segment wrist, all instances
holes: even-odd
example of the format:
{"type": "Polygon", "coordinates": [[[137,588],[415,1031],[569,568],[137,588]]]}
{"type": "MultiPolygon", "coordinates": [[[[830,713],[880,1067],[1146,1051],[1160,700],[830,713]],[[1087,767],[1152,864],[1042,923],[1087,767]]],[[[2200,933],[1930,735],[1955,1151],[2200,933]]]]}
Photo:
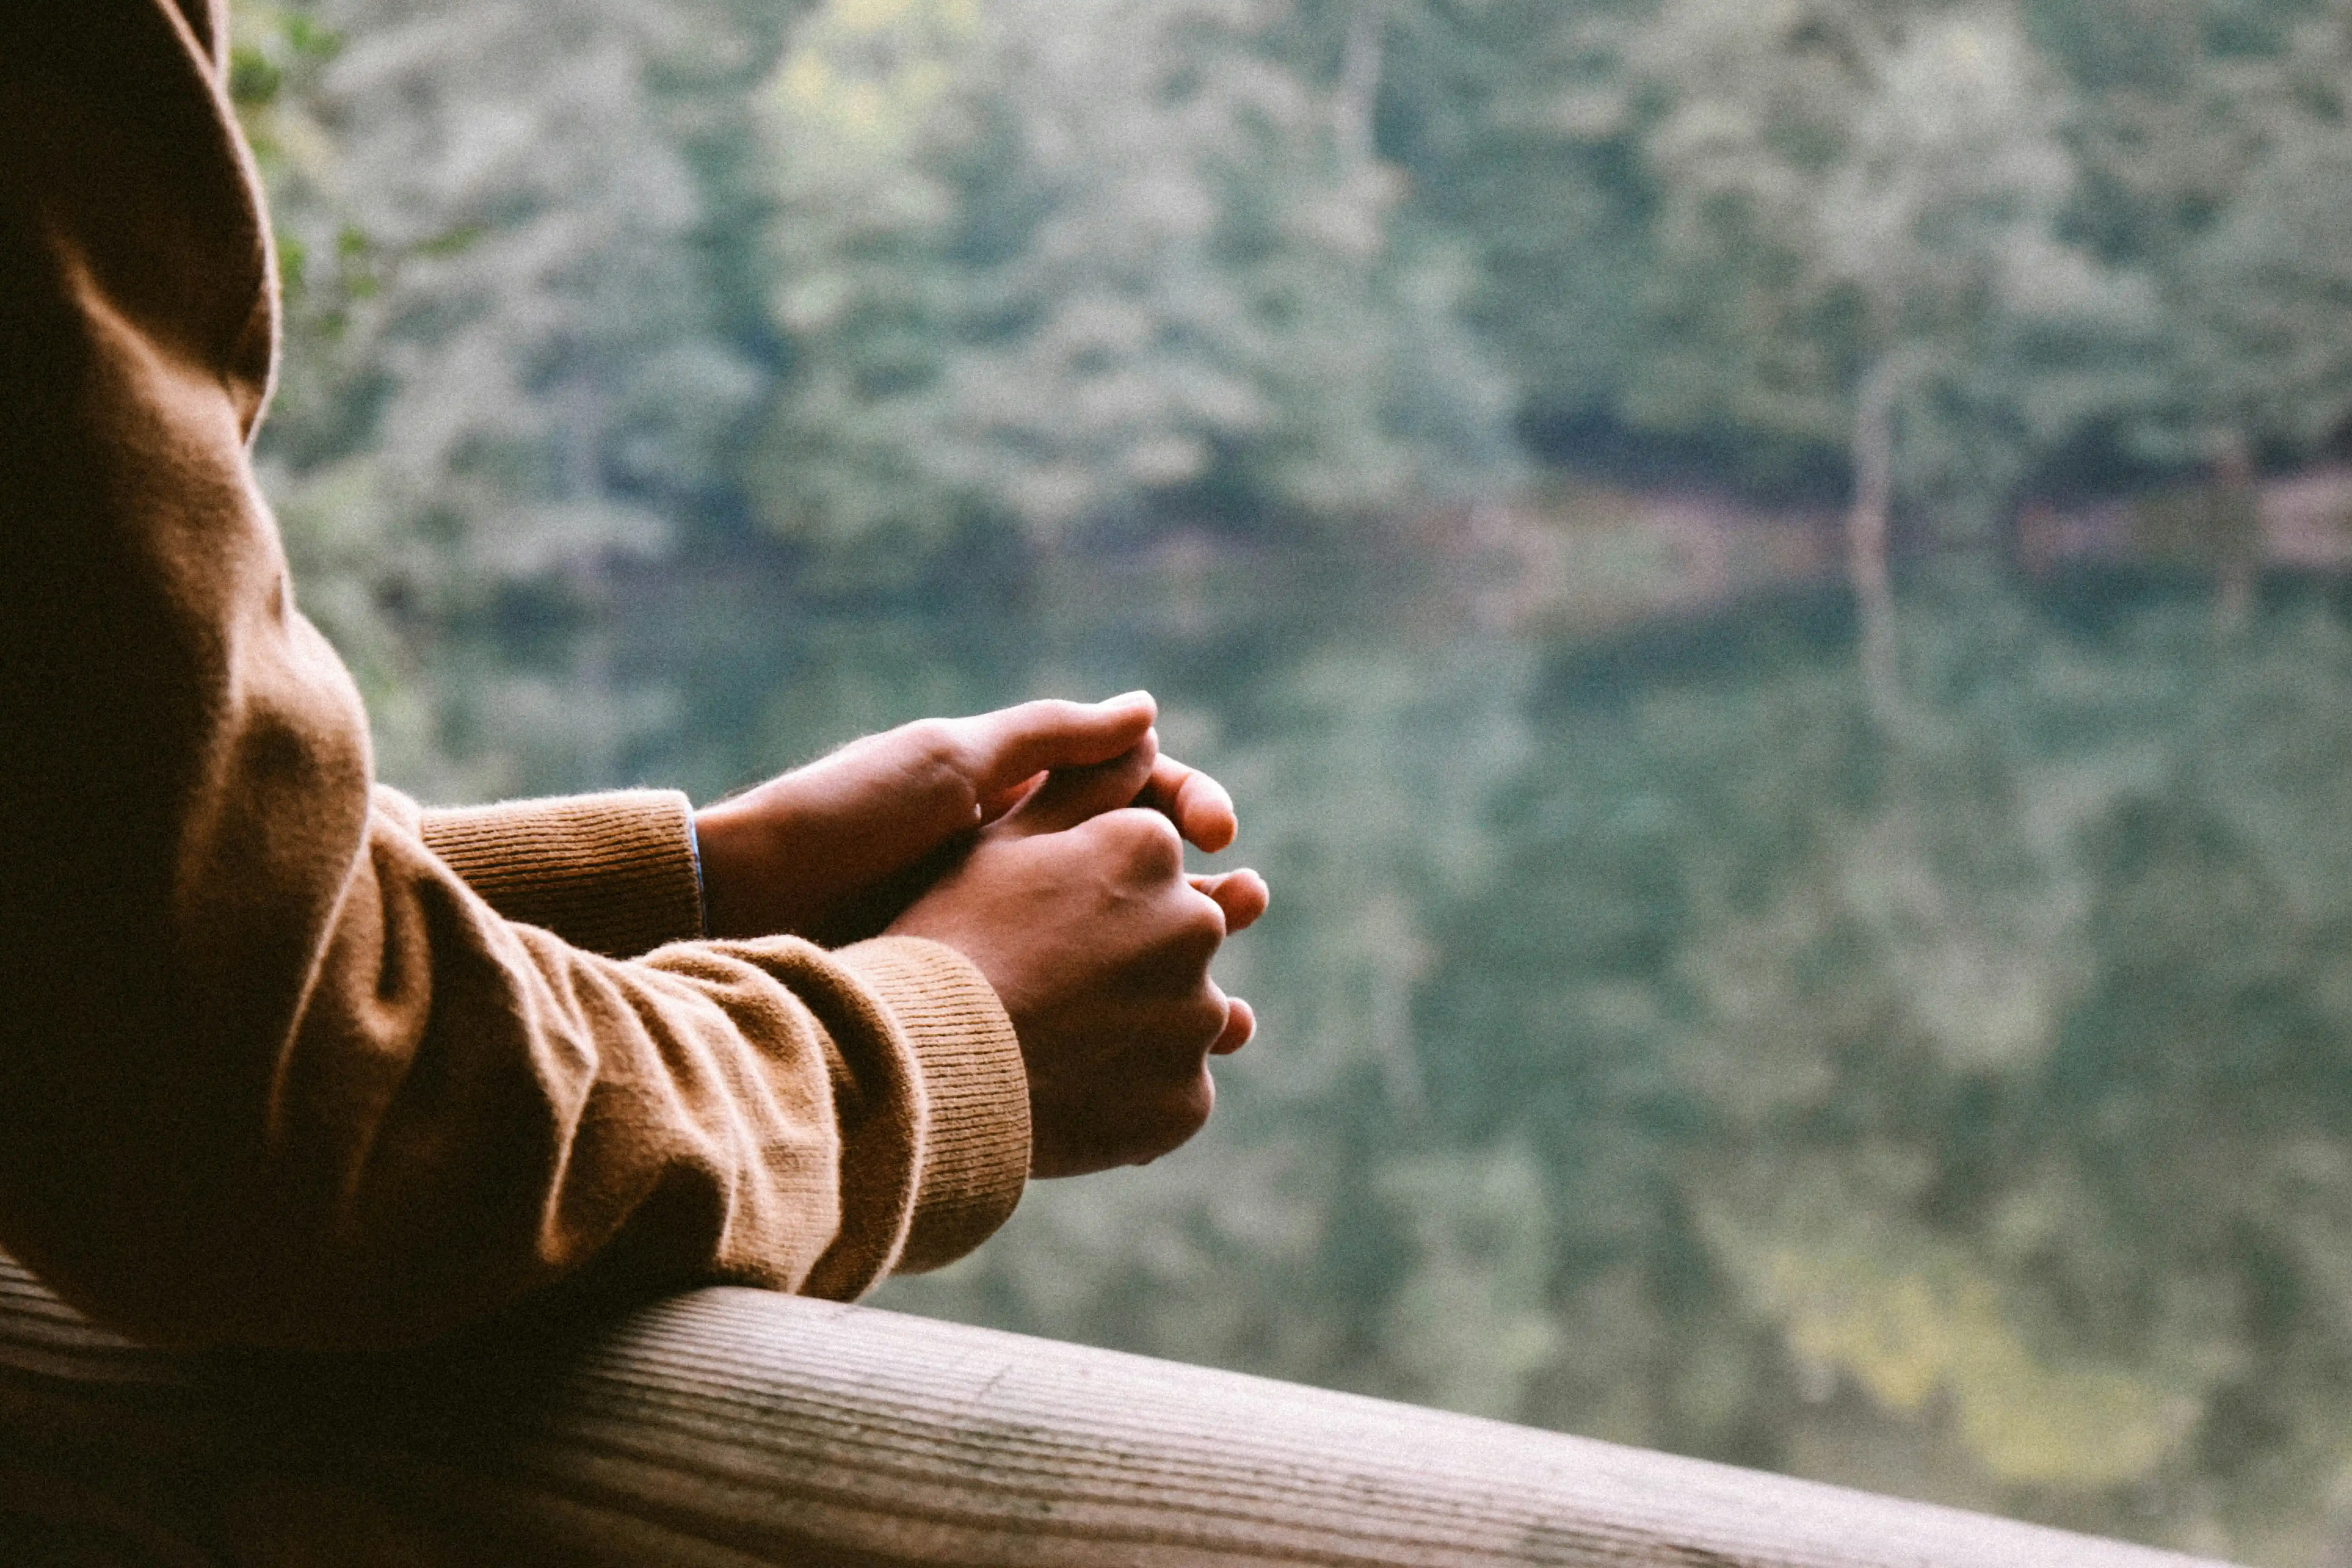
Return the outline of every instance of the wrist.
{"type": "Polygon", "coordinates": [[[714,938],[768,934],[790,928],[780,924],[762,925],[754,917],[754,906],[773,904],[776,891],[773,875],[763,875],[763,862],[769,858],[762,825],[757,816],[737,808],[736,802],[724,802],[697,812],[692,819],[698,856],[706,932],[714,938]]]}

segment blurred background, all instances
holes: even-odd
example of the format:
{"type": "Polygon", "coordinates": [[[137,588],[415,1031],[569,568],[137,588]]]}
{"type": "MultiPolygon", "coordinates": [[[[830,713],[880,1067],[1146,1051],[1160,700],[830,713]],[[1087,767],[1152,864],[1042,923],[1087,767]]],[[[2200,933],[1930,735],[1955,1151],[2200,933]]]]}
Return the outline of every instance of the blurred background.
{"type": "Polygon", "coordinates": [[[1441,1405],[2296,1568],[2352,1564],[2352,4],[2286,0],[238,0],[234,89],[273,193],[291,331],[283,390],[259,453],[309,607],[362,679],[387,778],[437,801],[655,783],[713,797],[878,726],[1046,694],[1156,690],[1170,747],[1229,781],[1276,904],[1221,971],[1264,1019],[1202,1139],[1150,1169],[1035,1190],[1003,1236],[954,1269],[887,1288],[883,1304],[1441,1405]]]}

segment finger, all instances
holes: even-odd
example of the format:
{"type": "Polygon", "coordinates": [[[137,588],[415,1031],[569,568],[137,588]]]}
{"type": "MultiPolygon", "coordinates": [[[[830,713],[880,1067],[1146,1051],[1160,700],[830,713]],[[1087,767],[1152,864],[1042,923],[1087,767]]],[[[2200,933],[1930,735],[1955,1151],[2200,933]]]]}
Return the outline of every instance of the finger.
{"type": "Polygon", "coordinates": [[[1228,998],[1228,1016],[1224,1029],[1210,1047],[1211,1055],[1228,1055],[1246,1046],[1255,1037],[1256,1024],[1254,1010],[1249,1003],[1240,998],[1228,998]]]}
{"type": "Polygon", "coordinates": [[[1148,1165],[1187,1142],[1207,1123],[1213,1111],[1217,1088],[1204,1063],[1197,1067],[1181,1087],[1154,1106],[1156,1125],[1150,1129],[1139,1150],[1127,1163],[1133,1165],[1148,1165]]]}
{"type": "Polygon", "coordinates": [[[1265,913],[1270,901],[1270,890],[1262,877],[1253,869],[1245,868],[1228,873],[1193,876],[1189,879],[1192,887],[1213,900],[1224,912],[1227,934],[1245,930],[1265,913]]]}
{"type": "Polygon", "coordinates": [[[1040,772],[1008,788],[983,796],[980,803],[980,826],[984,826],[1002,817],[1016,807],[1044,784],[1049,774],[1040,772]]]}
{"type": "Polygon", "coordinates": [[[1062,831],[1129,805],[1139,791],[1157,760],[1157,738],[1148,728],[1139,741],[1123,756],[1093,765],[1054,770],[1044,784],[1003,817],[999,826],[1006,831],[1025,835],[1062,831]]]}
{"type": "Polygon", "coordinates": [[[1039,700],[957,721],[968,732],[974,793],[984,799],[1012,790],[1040,773],[1106,763],[1126,756],[1153,725],[1157,704],[1148,692],[1137,691],[1092,705],[1057,700],[1039,700]]]}
{"type": "Polygon", "coordinates": [[[1136,803],[1161,811],[1175,823],[1185,838],[1205,853],[1215,853],[1230,846],[1237,833],[1237,817],[1232,799],[1222,784],[1206,773],[1165,755],[1160,758],[1136,803]]]}

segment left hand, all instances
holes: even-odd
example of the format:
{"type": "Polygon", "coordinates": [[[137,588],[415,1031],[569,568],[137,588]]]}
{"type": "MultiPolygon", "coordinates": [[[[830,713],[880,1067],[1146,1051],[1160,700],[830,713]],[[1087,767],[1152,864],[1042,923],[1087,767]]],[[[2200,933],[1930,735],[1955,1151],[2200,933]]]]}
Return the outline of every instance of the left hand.
{"type": "Polygon", "coordinates": [[[1108,763],[1151,744],[1156,756],[1139,795],[1126,803],[1159,810],[1199,849],[1213,853],[1233,842],[1238,825],[1229,795],[1210,776],[1156,752],[1156,702],[1140,691],[1095,704],[1045,700],[970,718],[924,720],[859,740],[818,761],[699,812],[695,819],[712,937],[791,933],[834,945],[878,932],[932,883],[977,830],[1009,813],[1051,773],[1108,763]]]}
{"type": "Polygon", "coordinates": [[[1188,1140],[1207,1120],[1216,1096],[1209,1058],[1240,1048],[1255,1033],[1255,1013],[1244,1000],[1226,995],[1208,973],[1222,942],[1265,912],[1269,890],[1252,869],[1211,878],[1185,874],[1179,833],[1164,813],[1130,807],[1159,762],[1150,738],[1128,754],[1097,766],[1060,770],[1003,818],[974,835],[944,875],[890,925],[890,931],[934,940],[962,952],[985,975],[1014,1027],[1029,1086],[1033,1177],[1072,1175],[1153,1160],[1188,1140]]]}

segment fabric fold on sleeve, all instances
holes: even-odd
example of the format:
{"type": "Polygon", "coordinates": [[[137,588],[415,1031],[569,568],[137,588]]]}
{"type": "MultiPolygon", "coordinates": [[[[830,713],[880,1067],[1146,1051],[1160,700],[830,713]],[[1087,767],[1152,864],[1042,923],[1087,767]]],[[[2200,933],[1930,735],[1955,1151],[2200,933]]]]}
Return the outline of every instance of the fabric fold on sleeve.
{"type": "Polygon", "coordinates": [[[0,1244],[90,1315],[157,1342],[356,1351],[424,1342],[569,1287],[640,1295],[724,1280],[840,1295],[973,1243],[1011,1208],[1029,1142],[1010,1027],[977,971],[941,947],[885,941],[835,954],[795,938],[692,942],[699,927],[688,803],[666,792],[427,814],[374,782],[367,718],[349,671],[295,605],[286,558],[245,447],[268,392],[274,316],[267,218],[222,83],[223,5],[205,0],[9,0],[0,37],[0,1244]]]}
{"type": "Polygon", "coordinates": [[[924,1157],[911,1227],[896,1263],[898,1272],[919,1272],[944,1266],[974,1249],[1009,1218],[1024,1193],[1031,1158],[1031,1130],[1026,1073],[1013,1026],[993,989],[969,959],[942,944],[919,939],[883,937],[842,949],[834,956],[880,995],[921,1067],[928,1105],[924,1157]]]}
{"type": "Polygon", "coordinates": [[[631,790],[467,807],[425,809],[417,827],[424,843],[505,918],[552,931],[574,946],[612,957],[634,957],[671,942],[702,936],[702,900],[688,796],[672,790],[631,790]]]}

